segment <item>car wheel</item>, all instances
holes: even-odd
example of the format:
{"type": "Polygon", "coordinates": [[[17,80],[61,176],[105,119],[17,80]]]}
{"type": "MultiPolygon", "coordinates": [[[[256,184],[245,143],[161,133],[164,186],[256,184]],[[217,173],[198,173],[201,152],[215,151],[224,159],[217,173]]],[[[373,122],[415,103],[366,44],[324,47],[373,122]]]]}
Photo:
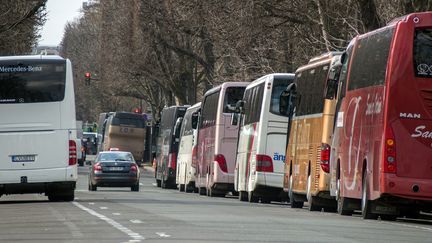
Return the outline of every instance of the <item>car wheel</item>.
{"type": "Polygon", "coordinates": [[[138,192],[139,190],[139,183],[136,184],[131,187],[131,191],[133,191],[138,192]]]}

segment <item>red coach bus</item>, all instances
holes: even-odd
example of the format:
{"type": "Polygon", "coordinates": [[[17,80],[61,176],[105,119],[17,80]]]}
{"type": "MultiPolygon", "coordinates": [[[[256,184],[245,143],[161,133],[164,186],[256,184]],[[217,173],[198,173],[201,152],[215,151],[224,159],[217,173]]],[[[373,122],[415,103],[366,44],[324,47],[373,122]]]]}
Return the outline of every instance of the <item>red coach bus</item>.
{"type": "Polygon", "coordinates": [[[356,37],[351,42],[344,57],[339,83],[339,102],[331,153],[331,194],[335,196],[338,202],[338,213],[349,216],[353,210],[360,209],[364,219],[375,219],[379,216],[385,220],[393,220],[402,215],[417,215],[420,210],[430,210],[432,205],[432,55],[432,12],[414,13],[393,21],[385,27],[356,37]]]}

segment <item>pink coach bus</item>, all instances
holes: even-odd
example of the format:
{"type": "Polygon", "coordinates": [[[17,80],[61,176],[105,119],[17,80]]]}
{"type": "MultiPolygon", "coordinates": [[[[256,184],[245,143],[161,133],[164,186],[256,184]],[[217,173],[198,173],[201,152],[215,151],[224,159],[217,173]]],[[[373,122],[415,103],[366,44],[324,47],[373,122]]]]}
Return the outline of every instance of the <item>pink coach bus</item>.
{"type": "Polygon", "coordinates": [[[232,115],[235,111],[236,103],[243,98],[245,87],[250,83],[244,82],[227,82],[206,92],[203,99],[198,125],[197,166],[197,175],[195,184],[201,195],[216,196],[225,196],[226,192],[233,191],[233,186],[236,150],[238,135],[238,126],[231,124],[232,115]]]}
{"type": "Polygon", "coordinates": [[[356,37],[351,42],[342,58],[343,62],[340,78],[338,109],[331,151],[331,194],[335,196],[338,202],[338,213],[349,216],[355,210],[361,210],[363,218],[393,220],[398,216],[416,216],[420,210],[430,210],[432,205],[432,80],[432,12],[414,13],[393,21],[385,27],[356,37]]]}

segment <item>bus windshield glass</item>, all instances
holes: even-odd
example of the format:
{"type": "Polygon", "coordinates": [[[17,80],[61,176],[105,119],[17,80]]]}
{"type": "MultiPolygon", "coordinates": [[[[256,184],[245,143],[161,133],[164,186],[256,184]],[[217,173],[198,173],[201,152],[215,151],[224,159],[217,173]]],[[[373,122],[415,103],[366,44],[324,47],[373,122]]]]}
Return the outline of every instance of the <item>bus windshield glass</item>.
{"type": "Polygon", "coordinates": [[[272,91],[270,108],[270,112],[274,114],[281,115],[279,108],[280,96],[282,92],[286,89],[291,79],[291,82],[293,78],[285,77],[278,78],[276,75],[274,78],[272,91]]]}
{"type": "Polygon", "coordinates": [[[223,112],[226,113],[234,113],[237,102],[243,98],[245,87],[228,87],[225,94],[224,103],[224,107],[223,112]]]}
{"type": "Polygon", "coordinates": [[[413,53],[414,57],[414,66],[415,74],[417,77],[432,78],[432,68],[431,70],[432,64],[432,29],[429,28],[425,29],[416,29],[415,32],[413,53]]]}
{"type": "Polygon", "coordinates": [[[123,126],[125,126],[137,128],[144,128],[145,126],[145,124],[144,119],[138,119],[122,118],[114,117],[112,121],[112,125],[123,126]]]}
{"type": "Polygon", "coordinates": [[[9,60],[7,61],[0,61],[0,103],[26,103],[49,102],[55,102],[64,100],[65,90],[65,60],[49,60],[43,61],[39,60],[35,61],[29,60],[9,60]]]}

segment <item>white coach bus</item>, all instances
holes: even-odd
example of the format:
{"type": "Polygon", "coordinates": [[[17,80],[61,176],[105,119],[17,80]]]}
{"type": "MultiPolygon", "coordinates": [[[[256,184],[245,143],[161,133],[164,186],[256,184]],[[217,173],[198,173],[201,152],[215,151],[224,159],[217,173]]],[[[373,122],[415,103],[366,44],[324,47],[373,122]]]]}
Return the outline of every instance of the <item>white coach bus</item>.
{"type": "Polygon", "coordinates": [[[279,200],[283,194],[283,182],[287,129],[288,119],[280,110],[279,102],[281,94],[294,79],[294,74],[289,74],[278,73],[266,75],[254,81],[248,85],[245,91],[243,100],[239,108],[241,113],[241,120],[237,153],[236,157],[235,178],[234,182],[236,191],[239,192],[239,199],[242,201],[257,202],[260,198],[262,202],[268,203],[273,200],[279,200]]]}
{"type": "Polygon", "coordinates": [[[181,136],[180,141],[177,162],[177,174],[176,178],[178,186],[180,191],[190,192],[195,191],[195,185],[196,163],[197,141],[197,135],[198,131],[192,127],[192,117],[193,113],[198,112],[201,108],[201,102],[200,102],[187,109],[185,115],[181,124],[180,135],[181,136]]]}
{"type": "Polygon", "coordinates": [[[75,105],[73,80],[71,62],[58,56],[13,56],[9,57],[0,57],[0,190],[0,194],[44,193],[52,201],[73,201],[77,178],[75,105]]]}

